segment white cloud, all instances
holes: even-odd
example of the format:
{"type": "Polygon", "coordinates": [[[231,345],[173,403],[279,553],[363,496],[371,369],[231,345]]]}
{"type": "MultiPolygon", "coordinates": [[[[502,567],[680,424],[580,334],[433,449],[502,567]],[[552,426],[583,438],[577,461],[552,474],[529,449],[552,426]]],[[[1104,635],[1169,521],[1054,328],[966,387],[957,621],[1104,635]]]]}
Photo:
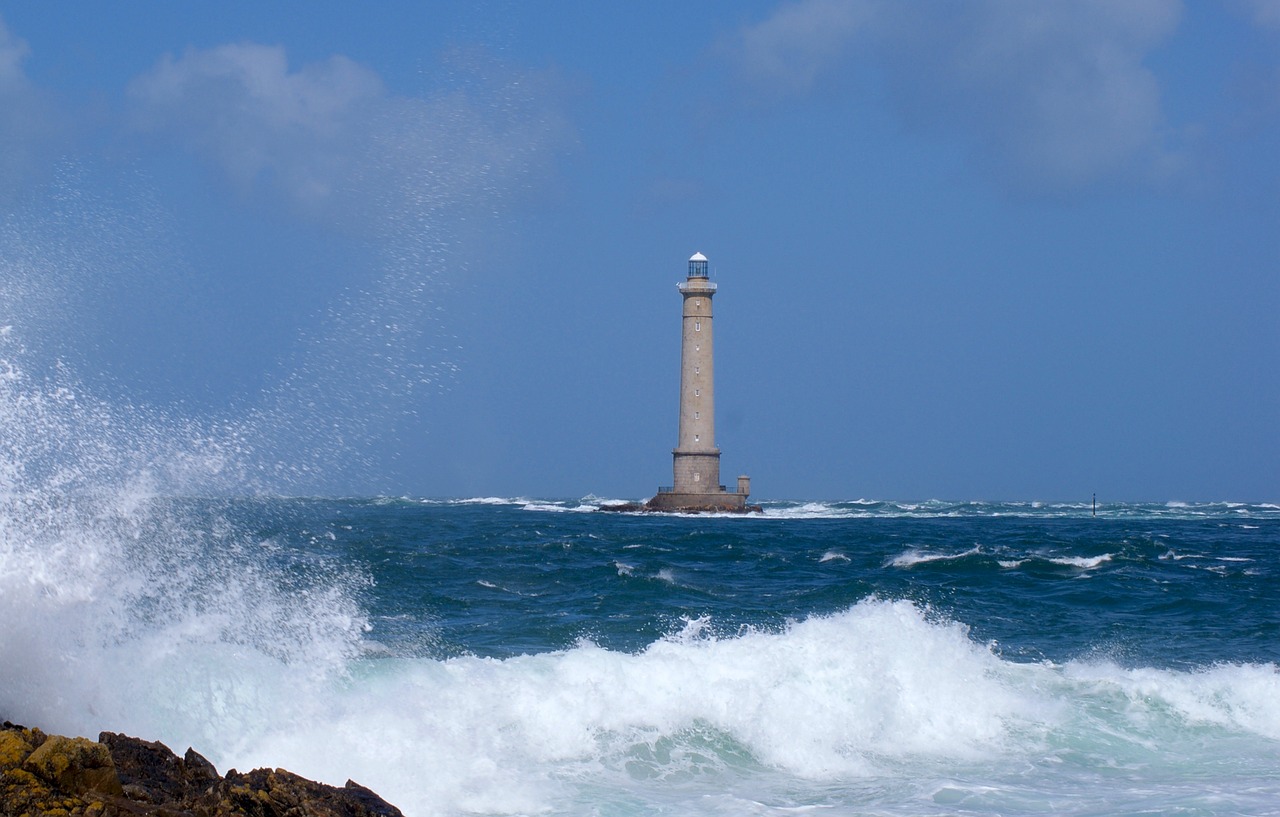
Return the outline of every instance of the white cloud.
{"type": "Polygon", "coordinates": [[[140,128],[176,138],[182,145],[214,162],[244,191],[267,188],[281,193],[304,212],[332,218],[350,227],[364,227],[407,206],[416,213],[466,196],[491,199],[500,187],[492,181],[498,173],[517,173],[533,165],[563,139],[565,130],[553,106],[534,96],[538,85],[525,75],[475,93],[451,92],[428,98],[391,95],[375,72],[340,55],[291,71],[284,48],[245,43],[187,52],[180,58],[167,57],[128,87],[140,128]]]}
{"type": "Polygon", "coordinates": [[[744,79],[775,91],[782,77],[791,76],[789,91],[803,93],[816,75],[843,70],[851,47],[877,60],[887,78],[891,103],[907,126],[926,132],[958,134],[972,144],[976,155],[1012,188],[1045,192],[1069,191],[1116,179],[1159,183],[1179,165],[1180,157],[1166,144],[1169,130],[1161,106],[1159,81],[1142,61],[1174,31],[1180,16],[1179,0],[1047,0],[1031,3],[1014,0],[986,0],[956,4],[884,2],[880,0],[804,0],[781,7],[773,17],[743,32],[739,64],[744,79]],[[764,71],[769,53],[786,55],[787,70],[764,71]],[[769,49],[750,45],[760,42],[784,43],[769,49]]]}
{"type": "Polygon", "coordinates": [[[174,134],[189,147],[218,163],[236,184],[247,190],[260,183],[273,183],[304,207],[316,207],[331,193],[333,183],[348,171],[362,115],[387,96],[380,79],[370,71],[340,56],[290,72],[284,49],[249,43],[189,51],[180,59],[166,57],[149,73],[135,80],[129,87],[142,127],[174,134]]]}

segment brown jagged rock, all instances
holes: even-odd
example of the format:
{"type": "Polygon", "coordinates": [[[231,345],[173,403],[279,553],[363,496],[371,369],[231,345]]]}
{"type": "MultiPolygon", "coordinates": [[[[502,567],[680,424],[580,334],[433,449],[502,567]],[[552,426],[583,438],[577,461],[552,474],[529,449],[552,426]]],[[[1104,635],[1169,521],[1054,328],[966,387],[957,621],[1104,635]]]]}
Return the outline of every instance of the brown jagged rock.
{"type": "Polygon", "coordinates": [[[184,802],[195,795],[202,794],[219,779],[211,764],[192,750],[187,757],[193,756],[204,762],[198,766],[198,779],[192,778],[187,761],[178,757],[163,743],[146,741],[116,733],[104,732],[99,735],[99,741],[108,748],[115,762],[124,791],[132,799],[159,805],[184,802]]]}
{"type": "Polygon", "coordinates": [[[242,775],[229,771],[226,778],[227,798],[236,810],[230,813],[251,815],[255,817],[300,817],[304,815],[319,817],[399,817],[399,810],[383,801],[372,792],[350,781],[342,789],[311,781],[282,769],[257,769],[242,775]]]}
{"type": "Polygon", "coordinates": [[[222,778],[210,762],[190,748],[181,759],[163,744],[105,731],[96,743],[87,739],[46,735],[38,729],[29,729],[6,722],[0,728],[0,817],[237,817],[402,817],[401,812],[371,791],[351,781],[341,788],[312,781],[282,769],[259,769],[243,774],[231,770],[222,778]]]}
{"type": "Polygon", "coordinates": [[[57,789],[70,795],[79,796],[94,792],[106,795],[122,795],[123,791],[110,751],[102,744],[78,737],[72,738],[56,735],[49,737],[26,758],[23,767],[57,789]]]}
{"type": "MultiPolygon", "coordinates": [[[[56,817],[77,817],[90,813],[89,808],[98,801],[96,797],[87,801],[71,792],[62,790],[58,781],[65,780],[73,785],[83,784],[84,780],[75,780],[75,759],[83,747],[61,743],[70,740],[63,738],[36,755],[52,739],[37,729],[30,729],[6,722],[0,728],[0,817],[34,817],[38,815],[52,815],[56,817]]],[[[100,754],[92,760],[96,764],[101,762],[100,754]]],[[[98,753],[90,751],[91,756],[98,753]]]]}
{"type": "Polygon", "coordinates": [[[44,742],[47,737],[37,729],[30,729],[12,724],[6,721],[0,731],[0,773],[21,765],[35,748],[44,742]]]}

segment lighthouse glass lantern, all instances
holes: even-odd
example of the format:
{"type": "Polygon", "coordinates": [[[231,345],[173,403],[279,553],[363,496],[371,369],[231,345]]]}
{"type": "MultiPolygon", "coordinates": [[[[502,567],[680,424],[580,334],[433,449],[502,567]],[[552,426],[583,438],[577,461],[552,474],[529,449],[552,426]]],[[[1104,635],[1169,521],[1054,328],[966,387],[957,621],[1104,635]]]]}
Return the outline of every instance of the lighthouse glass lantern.
{"type": "Polygon", "coordinates": [[[694,254],[689,261],[689,265],[688,278],[708,278],[708,260],[704,255],[699,252],[694,254]]]}

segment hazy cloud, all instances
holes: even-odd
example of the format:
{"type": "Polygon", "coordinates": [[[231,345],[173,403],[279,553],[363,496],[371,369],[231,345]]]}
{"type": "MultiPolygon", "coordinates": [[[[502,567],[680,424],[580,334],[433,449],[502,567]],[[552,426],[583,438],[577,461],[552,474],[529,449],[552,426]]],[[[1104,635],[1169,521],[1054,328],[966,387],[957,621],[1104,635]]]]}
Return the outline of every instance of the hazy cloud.
{"type": "Polygon", "coordinates": [[[775,91],[784,85],[800,93],[821,73],[844,70],[850,48],[875,60],[887,79],[891,102],[904,123],[917,130],[959,134],[973,145],[975,154],[1013,188],[1045,192],[1070,191],[1113,179],[1159,183],[1176,172],[1181,161],[1161,109],[1159,82],[1142,60],[1175,30],[1182,9],[1177,0],[1136,0],[1119,4],[1105,0],[1059,0],[1031,3],[995,0],[957,4],[890,3],[873,0],[806,0],[781,7],[773,16],[741,33],[739,63],[742,78],[775,91]]]}
{"type": "Polygon", "coordinates": [[[21,68],[21,63],[29,53],[29,49],[25,42],[12,35],[2,19],[0,19],[0,89],[8,90],[13,84],[25,82],[25,76],[21,68]]]}
{"type": "Polygon", "coordinates": [[[36,154],[47,146],[50,128],[48,107],[30,83],[23,68],[23,63],[29,54],[29,48],[25,42],[12,34],[0,17],[0,196],[8,194],[25,178],[33,173],[37,168],[36,154]]]}
{"type": "MultiPolygon", "coordinates": [[[[1254,76],[1250,77],[1250,83],[1263,90],[1249,92],[1251,96],[1255,97],[1264,115],[1273,115],[1280,106],[1280,52],[1273,50],[1270,61],[1262,66],[1250,66],[1254,76]]],[[[1280,0],[1237,0],[1235,6],[1244,13],[1256,27],[1265,31],[1271,36],[1280,35],[1280,0]]]]}
{"type": "Polygon", "coordinates": [[[741,73],[754,84],[771,93],[795,93],[810,90],[818,76],[828,70],[847,53],[856,34],[872,20],[876,9],[876,0],[805,0],[784,5],[770,18],[756,25],[744,28],[728,50],[741,73]]]}
{"type": "Polygon", "coordinates": [[[1260,27],[1280,32],[1280,0],[1237,0],[1237,4],[1243,8],[1254,23],[1260,27]]]}

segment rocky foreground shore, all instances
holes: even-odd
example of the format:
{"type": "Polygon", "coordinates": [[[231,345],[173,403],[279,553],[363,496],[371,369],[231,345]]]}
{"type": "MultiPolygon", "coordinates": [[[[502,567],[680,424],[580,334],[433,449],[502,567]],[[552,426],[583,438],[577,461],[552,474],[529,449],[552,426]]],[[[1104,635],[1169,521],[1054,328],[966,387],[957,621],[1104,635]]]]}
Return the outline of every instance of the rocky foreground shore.
{"type": "Polygon", "coordinates": [[[181,758],[162,744],[108,732],[101,733],[97,741],[52,735],[6,722],[0,728],[0,817],[36,817],[43,814],[58,817],[220,817],[240,814],[255,817],[401,817],[401,812],[369,790],[349,780],[342,789],[312,781],[281,769],[259,769],[242,774],[232,769],[221,777],[210,762],[190,748],[181,758]]]}

